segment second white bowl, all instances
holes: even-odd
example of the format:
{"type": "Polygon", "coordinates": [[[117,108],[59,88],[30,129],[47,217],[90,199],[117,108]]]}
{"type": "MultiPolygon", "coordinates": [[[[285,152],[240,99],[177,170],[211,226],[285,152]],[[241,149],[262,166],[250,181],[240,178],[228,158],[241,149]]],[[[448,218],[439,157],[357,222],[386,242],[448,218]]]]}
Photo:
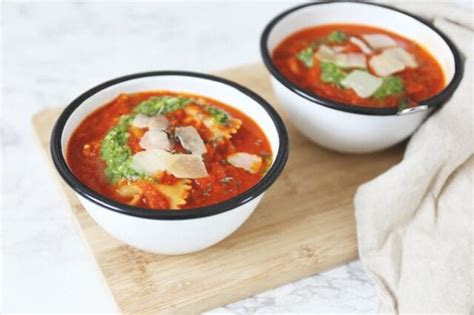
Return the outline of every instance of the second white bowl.
{"type": "Polygon", "coordinates": [[[397,144],[411,135],[434,109],[442,105],[452,94],[457,87],[462,76],[462,65],[459,53],[450,40],[436,28],[419,18],[399,10],[377,4],[347,1],[336,2],[320,2],[305,4],[288,10],[275,17],[266,27],[262,33],[260,47],[263,60],[271,75],[271,79],[276,96],[288,115],[292,123],[307,137],[316,143],[333,150],[349,153],[365,153],[381,150],[397,144]],[[287,79],[273,64],[271,56],[273,49],[286,37],[304,28],[333,23],[362,24],[378,27],[401,35],[425,47],[438,59],[448,83],[442,92],[422,102],[420,106],[398,112],[398,108],[373,108],[348,105],[327,99],[300,89],[287,79]]]}

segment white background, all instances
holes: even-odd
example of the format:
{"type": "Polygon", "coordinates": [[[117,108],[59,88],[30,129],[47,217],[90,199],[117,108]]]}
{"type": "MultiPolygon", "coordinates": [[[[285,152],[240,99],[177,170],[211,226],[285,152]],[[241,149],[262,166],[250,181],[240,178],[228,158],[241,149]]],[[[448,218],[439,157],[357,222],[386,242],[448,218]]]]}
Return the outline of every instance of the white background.
{"type": "MultiPolygon", "coordinates": [[[[154,70],[175,69],[209,72],[260,60],[258,44],[261,31],[270,18],[297,2],[254,1],[226,2],[109,2],[82,3],[48,2],[22,3],[2,2],[1,19],[1,70],[2,88],[1,92],[2,178],[1,200],[2,236],[2,271],[1,278],[2,313],[27,312],[54,313],[114,312],[114,305],[71,218],[69,211],[52,177],[34,137],[30,123],[32,115],[43,108],[64,105],[85,90],[103,81],[129,73],[154,70]]],[[[359,261],[323,274],[311,277],[216,310],[214,312],[250,313],[265,312],[376,312],[376,290],[363,271],[359,261]]],[[[473,4],[468,0],[463,5],[473,4]]]]}

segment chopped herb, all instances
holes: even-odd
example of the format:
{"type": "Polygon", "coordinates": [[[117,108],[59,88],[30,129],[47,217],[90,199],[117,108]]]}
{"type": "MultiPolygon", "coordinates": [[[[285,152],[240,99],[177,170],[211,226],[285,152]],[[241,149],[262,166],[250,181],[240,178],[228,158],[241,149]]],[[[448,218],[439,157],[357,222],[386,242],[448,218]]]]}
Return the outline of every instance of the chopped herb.
{"type": "Polygon", "coordinates": [[[409,107],[409,100],[407,98],[403,98],[400,102],[398,108],[398,112],[400,112],[404,110],[409,107]]]}
{"type": "Polygon", "coordinates": [[[227,124],[229,120],[229,115],[224,111],[215,107],[208,105],[206,106],[205,107],[206,111],[211,114],[218,123],[223,124],[227,124]]]}
{"type": "Polygon", "coordinates": [[[114,183],[122,179],[135,179],[143,177],[143,175],[137,172],[131,167],[132,157],[132,153],[128,143],[129,135],[128,128],[135,115],[122,115],[117,125],[110,129],[104,138],[102,142],[100,151],[102,160],[104,160],[106,164],[105,172],[108,180],[114,183]]]}
{"type": "Polygon", "coordinates": [[[328,37],[328,40],[333,43],[343,43],[348,39],[348,35],[345,33],[341,31],[334,31],[330,33],[328,37]]]}
{"type": "Polygon", "coordinates": [[[151,116],[159,114],[164,114],[178,110],[184,108],[193,99],[184,97],[164,96],[157,96],[155,97],[151,97],[137,105],[134,110],[134,113],[140,113],[146,115],[151,116]]]}
{"type": "Polygon", "coordinates": [[[312,47],[311,46],[297,53],[296,58],[301,61],[307,68],[311,68],[313,65],[313,57],[314,51],[312,47]]]}
{"type": "Polygon", "coordinates": [[[373,96],[378,99],[384,98],[388,96],[394,95],[402,93],[404,89],[404,85],[403,81],[400,77],[391,75],[384,78],[383,79],[382,85],[377,89],[373,96]]]}
{"type": "Polygon", "coordinates": [[[345,78],[347,74],[339,67],[335,64],[331,62],[321,62],[321,80],[326,83],[331,83],[337,86],[342,88],[343,87],[341,82],[345,78]]]}

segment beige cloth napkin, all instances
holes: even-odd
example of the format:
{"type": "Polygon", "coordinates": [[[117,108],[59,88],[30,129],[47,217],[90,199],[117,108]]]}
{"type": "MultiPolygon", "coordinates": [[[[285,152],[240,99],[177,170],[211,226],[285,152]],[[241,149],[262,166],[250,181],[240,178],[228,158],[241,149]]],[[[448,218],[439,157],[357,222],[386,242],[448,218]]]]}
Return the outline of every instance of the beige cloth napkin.
{"type": "Polygon", "coordinates": [[[474,156],[473,123],[474,119],[473,80],[473,34],[469,27],[457,25],[463,20],[472,22],[472,12],[452,14],[453,11],[430,8],[431,13],[442,14],[449,11],[448,18],[457,23],[450,22],[446,19],[436,18],[433,23],[448,35],[466,57],[464,77],[457,91],[448,103],[430,117],[413,136],[409,142],[402,162],[373,180],[359,187],[355,198],[356,218],[360,258],[367,272],[375,281],[380,293],[380,313],[445,313],[474,314],[474,260],[473,255],[474,213],[473,194],[474,156]]]}

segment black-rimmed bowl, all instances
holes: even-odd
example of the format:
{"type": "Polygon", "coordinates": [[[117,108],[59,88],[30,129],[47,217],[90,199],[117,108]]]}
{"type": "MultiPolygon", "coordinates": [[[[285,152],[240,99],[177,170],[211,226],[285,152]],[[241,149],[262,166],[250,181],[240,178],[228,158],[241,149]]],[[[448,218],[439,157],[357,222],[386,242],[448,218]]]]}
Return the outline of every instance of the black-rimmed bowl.
{"type": "Polygon", "coordinates": [[[87,91],[68,105],[56,122],[51,137],[51,152],[54,164],[59,173],[66,182],[76,193],[85,209],[102,228],[118,239],[130,245],[146,251],[164,254],[180,254],[192,252],[206,248],[222,240],[236,230],[251,214],[257,206],[265,192],[279,176],[285,166],[288,156],[288,137],[286,129],[279,115],[264,99],[246,88],[233,82],[217,77],[198,73],[174,71],[159,71],[129,75],[106,82],[87,91]],[[271,167],[264,177],[253,187],[240,195],[217,204],[201,208],[177,210],[153,210],[135,207],[117,202],[95,192],[82,183],[69,169],[65,156],[68,141],[71,134],[82,120],[90,113],[113,99],[121,93],[133,93],[154,90],[166,90],[206,96],[221,101],[234,107],[249,116],[259,125],[266,135],[270,143],[274,158],[271,167]]]}
{"type": "Polygon", "coordinates": [[[450,98],[461,81],[463,69],[459,52],[449,38],[431,24],[418,17],[391,7],[371,3],[351,1],[334,1],[330,2],[319,2],[304,4],[290,9],[273,18],[262,33],[260,47],[263,60],[270,73],[275,94],[287,113],[291,121],[300,132],[315,143],[337,151],[349,153],[365,153],[385,149],[402,141],[413,133],[434,109],[438,108],[450,98]],[[373,26],[391,31],[416,42],[430,51],[440,64],[447,82],[446,87],[438,94],[421,102],[419,106],[401,111],[397,108],[375,108],[349,105],[330,100],[300,88],[288,80],[276,67],[272,61],[271,55],[275,47],[287,37],[304,28],[325,24],[359,24],[373,26]]]}

